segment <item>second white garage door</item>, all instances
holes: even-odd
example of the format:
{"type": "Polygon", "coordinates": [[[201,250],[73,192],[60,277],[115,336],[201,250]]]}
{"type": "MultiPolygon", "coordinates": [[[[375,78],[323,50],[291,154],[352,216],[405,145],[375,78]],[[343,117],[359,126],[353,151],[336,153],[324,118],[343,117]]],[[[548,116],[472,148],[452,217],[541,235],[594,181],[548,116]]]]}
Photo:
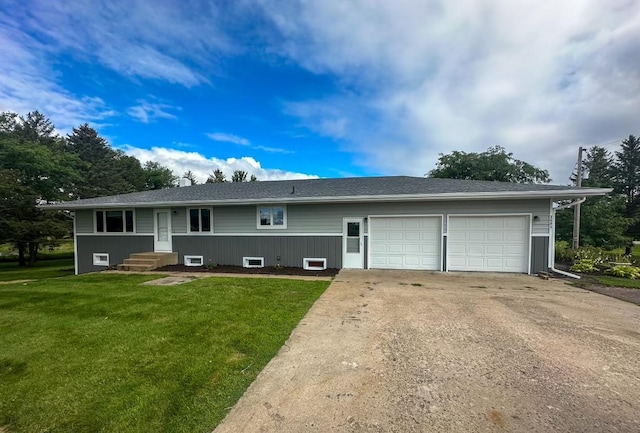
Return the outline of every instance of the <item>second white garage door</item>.
{"type": "Polygon", "coordinates": [[[441,217],[371,217],[369,223],[369,268],[390,269],[412,269],[441,270],[441,217]]]}
{"type": "Polygon", "coordinates": [[[528,273],[529,251],[529,239],[530,233],[528,216],[489,216],[485,217],[471,216],[450,216],[448,223],[447,255],[448,263],[447,270],[458,271],[479,271],[528,273]]]}

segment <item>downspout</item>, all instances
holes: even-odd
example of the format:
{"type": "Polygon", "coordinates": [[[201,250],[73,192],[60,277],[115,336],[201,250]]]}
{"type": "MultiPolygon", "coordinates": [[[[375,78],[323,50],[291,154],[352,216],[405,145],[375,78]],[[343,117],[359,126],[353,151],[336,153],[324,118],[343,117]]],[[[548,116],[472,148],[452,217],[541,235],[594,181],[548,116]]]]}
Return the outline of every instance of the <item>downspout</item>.
{"type": "Polygon", "coordinates": [[[554,272],[562,275],[577,279],[582,278],[578,275],[563,271],[555,268],[555,247],[554,249],[555,241],[556,213],[555,211],[569,208],[577,205],[582,203],[586,200],[586,196],[581,198],[567,204],[559,206],[555,209],[552,205],[551,218],[552,223],[550,236],[549,255],[549,269],[554,272]]]}

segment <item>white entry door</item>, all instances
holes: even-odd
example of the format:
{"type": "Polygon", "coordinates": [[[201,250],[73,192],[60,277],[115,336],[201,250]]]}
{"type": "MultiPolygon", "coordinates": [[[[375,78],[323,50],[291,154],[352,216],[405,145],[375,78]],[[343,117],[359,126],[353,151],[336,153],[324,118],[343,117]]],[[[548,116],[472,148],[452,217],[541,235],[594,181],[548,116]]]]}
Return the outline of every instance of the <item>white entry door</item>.
{"type": "Polygon", "coordinates": [[[343,218],[343,259],[342,268],[355,268],[360,269],[364,268],[364,254],[363,225],[363,218],[343,218]]]}
{"type": "Polygon", "coordinates": [[[156,209],[154,212],[154,251],[159,252],[172,252],[171,224],[171,209],[156,209]]]}

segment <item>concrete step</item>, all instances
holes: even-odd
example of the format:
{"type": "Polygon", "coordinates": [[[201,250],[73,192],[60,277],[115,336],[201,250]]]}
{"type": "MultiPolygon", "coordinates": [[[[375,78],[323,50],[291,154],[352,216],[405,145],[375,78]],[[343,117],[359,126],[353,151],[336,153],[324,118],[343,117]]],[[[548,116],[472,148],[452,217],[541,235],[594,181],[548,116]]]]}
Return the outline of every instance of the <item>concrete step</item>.
{"type": "Polygon", "coordinates": [[[118,270],[143,271],[151,270],[168,265],[174,265],[178,263],[178,254],[173,252],[146,252],[142,253],[134,253],[130,255],[130,258],[124,260],[122,264],[116,266],[118,270]]]}
{"type": "Polygon", "coordinates": [[[147,271],[152,270],[156,268],[157,267],[153,265],[135,264],[120,264],[115,267],[119,270],[126,271],[147,271]]]}
{"type": "Polygon", "coordinates": [[[130,255],[130,259],[151,259],[158,260],[158,266],[173,265],[178,263],[178,254],[173,252],[146,252],[144,253],[135,253],[130,255]]]}
{"type": "Polygon", "coordinates": [[[129,258],[124,260],[123,264],[128,265],[134,265],[138,264],[143,265],[149,265],[158,266],[158,265],[160,261],[159,259],[147,259],[133,258],[129,258]]]}

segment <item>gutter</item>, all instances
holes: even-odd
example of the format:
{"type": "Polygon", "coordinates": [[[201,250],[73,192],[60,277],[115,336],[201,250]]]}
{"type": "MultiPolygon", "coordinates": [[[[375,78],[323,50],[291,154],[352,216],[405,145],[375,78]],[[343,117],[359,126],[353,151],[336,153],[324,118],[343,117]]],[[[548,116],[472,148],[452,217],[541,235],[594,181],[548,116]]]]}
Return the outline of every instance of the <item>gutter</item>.
{"type": "Polygon", "coordinates": [[[554,249],[555,241],[556,213],[556,211],[573,207],[582,203],[586,200],[586,197],[582,197],[565,205],[562,205],[556,208],[552,207],[551,216],[552,225],[551,229],[549,251],[549,269],[554,272],[571,278],[577,279],[581,279],[581,276],[564,271],[555,268],[555,247],[554,249]]]}

